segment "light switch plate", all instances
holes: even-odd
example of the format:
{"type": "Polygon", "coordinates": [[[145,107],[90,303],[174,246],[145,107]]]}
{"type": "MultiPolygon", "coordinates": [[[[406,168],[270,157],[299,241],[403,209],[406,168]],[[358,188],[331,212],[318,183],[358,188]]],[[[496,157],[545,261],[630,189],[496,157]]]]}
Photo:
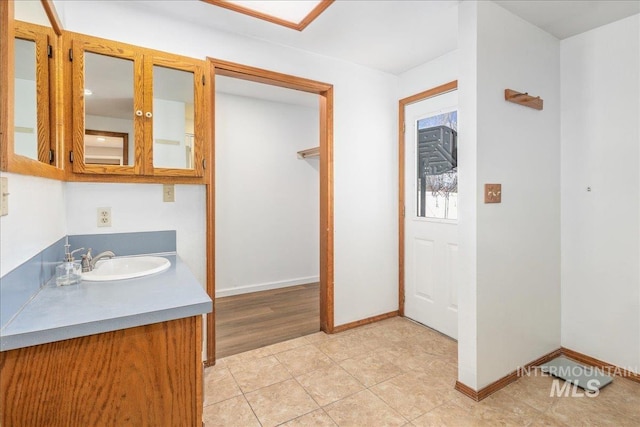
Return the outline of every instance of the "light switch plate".
{"type": "Polygon", "coordinates": [[[484,203],[501,203],[501,184],[485,184],[484,191],[484,203]]]}
{"type": "Polygon", "coordinates": [[[8,187],[8,177],[1,177],[0,180],[0,216],[4,216],[8,215],[8,198],[9,194],[8,187]]]}
{"type": "Polygon", "coordinates": [[[175,188],[174,184],[163,184],[163,201],[166,202],[175,202],[175,188]]]}

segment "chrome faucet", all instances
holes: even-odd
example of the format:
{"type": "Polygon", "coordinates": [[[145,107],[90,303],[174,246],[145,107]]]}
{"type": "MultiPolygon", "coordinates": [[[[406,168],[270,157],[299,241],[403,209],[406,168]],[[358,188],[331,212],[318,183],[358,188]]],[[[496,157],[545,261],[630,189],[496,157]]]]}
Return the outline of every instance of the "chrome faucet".
{"type": "Polygon", "coordinates": [[[96,263],[100,260],[104,258],[111,258],[116,256],[112,251],[105,251],[99,254],[92,258],[91,252],[92,248],[89,248],[86,254],[82,256],[82,272],[87,272],[92,271],[95,267],[96,263]]]}

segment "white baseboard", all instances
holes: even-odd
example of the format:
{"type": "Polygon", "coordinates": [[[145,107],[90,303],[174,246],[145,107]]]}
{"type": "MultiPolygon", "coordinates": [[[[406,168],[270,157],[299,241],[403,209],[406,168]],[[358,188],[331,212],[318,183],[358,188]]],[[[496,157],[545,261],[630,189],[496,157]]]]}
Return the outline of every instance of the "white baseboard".
{"type": "Polygon", "coordinates": [[[273,282],[258,284],[248,285],[231,288],[216,289],[215,296],[217,298],[242,294],[275,289],[294,286],[311,283],[319,282],[319,276],[311,276],[309,277],[304,277],[292,279],[284,281],[273,282]]]}

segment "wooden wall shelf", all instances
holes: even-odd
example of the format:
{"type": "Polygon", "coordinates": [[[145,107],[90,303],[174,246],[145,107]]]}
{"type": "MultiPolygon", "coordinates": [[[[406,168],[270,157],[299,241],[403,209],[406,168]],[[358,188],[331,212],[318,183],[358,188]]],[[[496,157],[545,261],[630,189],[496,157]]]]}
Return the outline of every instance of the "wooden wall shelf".
{"type": "Polygon", "coordinates": [[[522,93],[509,89],[505,89],[505,100],[511,102],[538,110],[543,110],[543,100],[539,96],[537,97],[532,96],[527,93],[522,93]]]}

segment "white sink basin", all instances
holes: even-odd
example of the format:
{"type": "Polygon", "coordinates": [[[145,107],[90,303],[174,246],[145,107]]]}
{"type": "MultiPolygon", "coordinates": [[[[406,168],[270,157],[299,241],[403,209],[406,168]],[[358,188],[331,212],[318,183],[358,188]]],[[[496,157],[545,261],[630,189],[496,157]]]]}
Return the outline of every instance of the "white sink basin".
{"type": "Polygon", "coordinates": [[[133,257],[119,257],[101,260],[97,262],[93,270],[82,274],[82,279],[86,281],[109,281],[136,278],[162,272],[168,270],[171,264],[169,260],[163,257],[151,256],[137,256],[133,257]]]}

